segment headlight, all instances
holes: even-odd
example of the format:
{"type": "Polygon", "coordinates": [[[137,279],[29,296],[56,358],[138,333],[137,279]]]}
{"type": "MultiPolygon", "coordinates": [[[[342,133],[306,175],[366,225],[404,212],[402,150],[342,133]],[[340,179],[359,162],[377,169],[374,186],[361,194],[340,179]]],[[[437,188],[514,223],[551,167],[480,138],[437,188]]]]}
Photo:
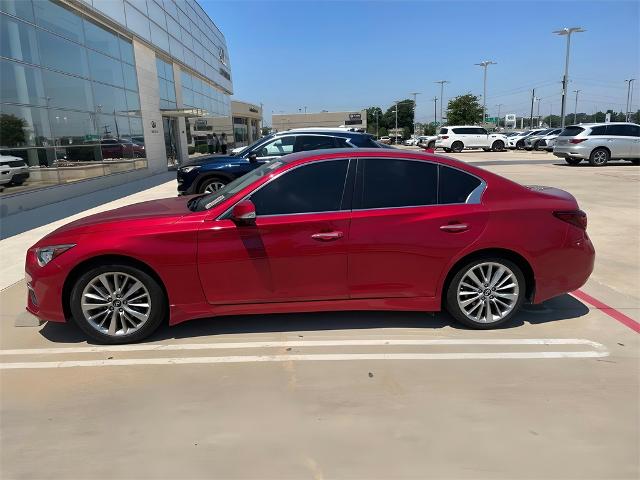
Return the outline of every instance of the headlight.
{"type": "Polygon", "coordinates": [[[57,245],[37,248],[35,252],[38,263],[41,267],[43,267],[55,258],[66,251],[75,246],[75,244],[64,244],[62,245],[57,245]]]}
{"type": "Polygon", "coordinates": [[[193,170],[199,169],[201,167],[198,165],[193,165],[195,166],[190,166],[182,167],[181,170],[184,173],[188,173],[193,170]]]}

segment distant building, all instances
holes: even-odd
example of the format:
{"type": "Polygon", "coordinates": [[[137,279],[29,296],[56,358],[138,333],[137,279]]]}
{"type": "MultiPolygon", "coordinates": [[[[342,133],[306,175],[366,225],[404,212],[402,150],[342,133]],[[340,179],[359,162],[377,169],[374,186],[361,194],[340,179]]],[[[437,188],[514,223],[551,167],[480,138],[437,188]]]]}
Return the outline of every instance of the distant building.
{"type": "Polygon", "coordinates": [[[296,128],[315,127],[339,127],[343,126],[366,130],[367,126],[367,115],[365,109],[360,111],[328,112],[285,114],[276,114],[272,115],[272,128],[278,131],[282,131],[296,128]]]}
{"type": "Polygon", "coordinates": [[[215,133],[219,138],[222,133],[226,134],[228,142],[236,147],[249,145],[261,137],[260,132],[262,125],[262,110],[260,106],[245,102],[233,100],[231,102],[231,115],[227,116],[205,116],[193,119],[189,121],[190,133],[190,138],[187,143],[196,145],[206,143],[207,136],[215,133]]]}

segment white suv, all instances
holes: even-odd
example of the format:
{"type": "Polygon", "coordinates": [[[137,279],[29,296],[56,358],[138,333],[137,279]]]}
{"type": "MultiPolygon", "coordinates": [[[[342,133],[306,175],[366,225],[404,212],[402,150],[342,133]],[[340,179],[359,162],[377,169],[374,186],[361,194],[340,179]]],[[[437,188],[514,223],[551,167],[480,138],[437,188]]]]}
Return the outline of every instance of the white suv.
{"type": "Polygon", "coordinates": [[[506,135],[497,133],[489,133],[486,129],[476,126],[449,126],[441,128],[435,143],[435,148],[441,148],[448,152],[459,152],[466,148],[481,148],[486,151],[492,150],[495,151],[503,151],[507,143],[507,139],[506,135]]]}

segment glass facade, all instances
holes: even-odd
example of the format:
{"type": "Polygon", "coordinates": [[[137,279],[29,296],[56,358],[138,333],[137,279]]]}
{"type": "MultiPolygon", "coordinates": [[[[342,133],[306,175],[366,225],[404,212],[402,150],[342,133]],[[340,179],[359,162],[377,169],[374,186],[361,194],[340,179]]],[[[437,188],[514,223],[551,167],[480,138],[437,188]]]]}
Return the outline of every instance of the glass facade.
{"type": "Polygon", "coordinates": [[[229,96],[223,93],[216,88],[211,83],[185,71],[181,71],[182,97],[182,101],[185,108],[194,108],[202,110],[205,116],[212,117],[230,116],[230,103],[229,96]]]}
{"type": "Polygon", "coordinates": [[[226,42],[221,32],[209,18],[200,5],[194,0],[82,0],[97,10],[126,26],[132,31],[166,53],[188,66],[204,78],[208,78],[224,90],[232,92],[231,77],[226,42]]]}
{"type": "Polygon", "coordinates": [[[144,139],[132,41],[90,20],[78,12],[48,0],[1,0],[0,6],[0,152],[3,164],[15,168],[27,164],[29,175],[16,175],[11,183],[5,184],[4,194],[146,167],[144,139]]]}

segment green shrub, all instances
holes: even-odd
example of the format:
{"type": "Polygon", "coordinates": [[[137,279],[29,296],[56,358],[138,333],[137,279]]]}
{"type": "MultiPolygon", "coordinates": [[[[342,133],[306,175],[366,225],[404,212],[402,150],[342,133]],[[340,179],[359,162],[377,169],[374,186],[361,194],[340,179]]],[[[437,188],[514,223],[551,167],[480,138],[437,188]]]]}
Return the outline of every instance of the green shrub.
{"type": "Polygon", "coordinates": [[[196,151],[199,153],[208,153],[208,145],[206,144],[201,144],[196,146],[196,151]]]}

